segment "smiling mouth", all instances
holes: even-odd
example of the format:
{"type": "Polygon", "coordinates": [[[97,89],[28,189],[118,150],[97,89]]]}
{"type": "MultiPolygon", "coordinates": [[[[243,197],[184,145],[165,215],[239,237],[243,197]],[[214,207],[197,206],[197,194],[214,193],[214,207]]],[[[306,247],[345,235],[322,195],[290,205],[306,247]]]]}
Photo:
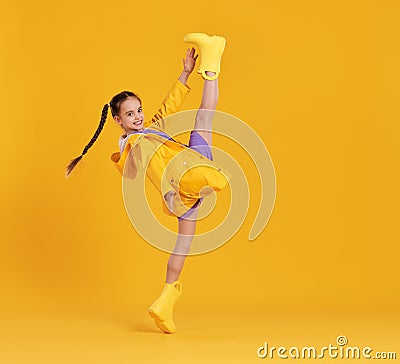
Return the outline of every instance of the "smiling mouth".
{"type": "Polygon", "coordinates": [[[135,125],[140,125],[142,122],[142,120],[141,120],[137,122],[132,123],[135,125]]]}

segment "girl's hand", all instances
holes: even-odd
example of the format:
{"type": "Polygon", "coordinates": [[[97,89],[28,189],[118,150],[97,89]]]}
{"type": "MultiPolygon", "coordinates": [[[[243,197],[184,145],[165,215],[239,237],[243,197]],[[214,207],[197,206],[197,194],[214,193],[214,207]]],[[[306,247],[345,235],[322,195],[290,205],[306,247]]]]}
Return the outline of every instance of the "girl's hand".
{"type": "Polygon", "coordinates": [[[188,49],[186,56],[186,59],[183,59],[184,72],[189,73],[191,73],[194,69],[198,55],[199,54],[195,55],[195,49],[193,46],[192,49],[188,49]]]}
{"type": "Polygon", "coordinates": [[[173,203],[174,199],[177,194],[174,190],[172,190],[170,191],[164,195],[164,198],[166,201],[168,209],[172,214],[173,212],[173,203]]]}

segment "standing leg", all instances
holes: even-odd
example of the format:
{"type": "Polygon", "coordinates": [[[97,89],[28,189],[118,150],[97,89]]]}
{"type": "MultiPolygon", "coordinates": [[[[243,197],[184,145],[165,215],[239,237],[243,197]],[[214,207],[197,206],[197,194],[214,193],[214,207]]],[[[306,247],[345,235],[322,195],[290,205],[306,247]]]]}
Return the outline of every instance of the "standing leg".
{"type": "Polygon", "coordinates": [[[196,225],[197,209],[190,215],[193,220],[185,219],[180,220],[178,224],[178,235],[176,245],[173,252],[170,257],[168,261],[166,279],[166,283],[171,283],[179,279],[186,257],[190,250],[191,243],[196,229],[196,225]]]}
{"type": "MultiPolygon", "coordinates": [[[[149,313],[154,320],[155,323],[158,328],[166,333],[174,333],[176,330],[176,326],[173,320],[173,312],[175,303],[182,291],[182,285],[178,278],[182,270],[185,259],[190,250],[190,244],[194,234],[196,225],[196,222],[189,220],[183,219],[179,221],[179,230],[177,242],[174,250],[169,259],[167,270],[167,278],[160,296],[151,306],[149,309],[149,313]]],[[[197,218],[197,211],[194,212],[197,218]]]]}

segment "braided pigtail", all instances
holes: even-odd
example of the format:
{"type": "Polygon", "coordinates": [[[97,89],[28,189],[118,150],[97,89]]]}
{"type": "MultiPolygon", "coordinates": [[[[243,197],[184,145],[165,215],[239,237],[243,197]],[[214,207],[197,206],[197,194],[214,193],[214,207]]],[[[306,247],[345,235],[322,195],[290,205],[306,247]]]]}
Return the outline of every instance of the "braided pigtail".
{"type": "Polygon", "coordinates": [[[94,135],[90,141],[86,146],[80,156],[72,160],[69,164],[66,169],[66,177],[70,176],[69,175],[82,158],[87,152],[88,150],[94,143],[98,137],[103,128],[107,118],[108,108],[109,108],[109,104],[105,104],[103,108],[101,116],[100,123],[94,135]]]}

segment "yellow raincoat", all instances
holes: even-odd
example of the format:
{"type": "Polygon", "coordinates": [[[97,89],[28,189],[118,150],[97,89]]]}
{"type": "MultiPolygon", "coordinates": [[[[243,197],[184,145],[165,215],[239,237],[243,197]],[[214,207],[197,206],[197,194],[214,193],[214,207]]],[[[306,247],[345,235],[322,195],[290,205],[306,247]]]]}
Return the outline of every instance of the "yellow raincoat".
{"type": "Polygon", "coordinates": [[[211,193],[210,189],[201,191],[204,187],[210,187],[216,191],[222,190],[228,183],[229,174],[214,162],[205,157],[198,152],[181,143],[167,139],[157,134],[151,132],[152,130],[166,133],[164,129],[164,118],[169,115],[175,113],[190,90],[188,86],[177,80],[167,95],[158,111],[151,120],[144,123],[144,128],[148,130],[148,134],[140,133],[131,134],[126,142],[123,152],[116,152],[111,155],[111,159],[122,176],[132,179],[135,178],[138,168],[146,168],[147,176],[161,194],[162,199],[167,192],[173,190],[177,192],[172,208],[173,213],[167,208],[163,198],[163,211],[169,215],[182,216],[201,197],[211,193]]]}

